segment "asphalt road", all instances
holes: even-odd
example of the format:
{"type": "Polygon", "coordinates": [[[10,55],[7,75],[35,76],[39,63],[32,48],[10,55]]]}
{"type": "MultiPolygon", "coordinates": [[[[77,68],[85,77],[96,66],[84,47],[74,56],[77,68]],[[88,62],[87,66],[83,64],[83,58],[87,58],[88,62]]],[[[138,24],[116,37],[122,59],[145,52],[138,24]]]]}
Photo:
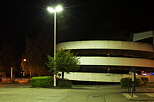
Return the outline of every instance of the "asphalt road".
{"type": "MultiPolygon", "coordinates": [[[[128,100],[124,97],[120,91],[120,86],[112,86],[102,85],[100,86],[76,86],[72,89],[61,89],[43,88],[6,88],[0,88],[0,102],[130,102],[130,100],[128,100]]],[[[135,102],[137,102],[136,100],[135,102]]]]}

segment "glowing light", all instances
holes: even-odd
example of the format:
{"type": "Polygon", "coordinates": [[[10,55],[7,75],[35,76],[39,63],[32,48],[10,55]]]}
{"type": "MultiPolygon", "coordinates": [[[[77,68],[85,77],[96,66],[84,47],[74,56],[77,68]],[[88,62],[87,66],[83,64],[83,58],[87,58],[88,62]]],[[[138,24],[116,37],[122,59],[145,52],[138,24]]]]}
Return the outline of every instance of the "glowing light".
{"type": "Polygon", "coordinates": [[[56,12],[55,11],[53,8],[49,7],[47,7],[48,12],[52,13],[56,12]]]}
{"type": "Polygon", "coordinates": [[[148,75],[145,73],[141,74],[144,75],[148,75]]]}
{"type": "Polygon", "coordinates": [[[26,61],[26,59],[23,59],[23,61],[26,61]]]}
{"type": "Polygon", "coordinates": [[[56,12],[61,12],[63,9],[61,5],[59,5],[55,8],[56,12]]]}
{"type": "Polygon", "coordinates": [[[154,75],[154,73],[151,73],[151,75],[154,75]]]}
{"type": "Polygon", "coordinates": [[[63,7],[60,5],[59,5],[55,7],[55,9],[51,7],[47,7],[47,11],[51,13],[58,12],[59,12],[63,11],[63,7]]]}

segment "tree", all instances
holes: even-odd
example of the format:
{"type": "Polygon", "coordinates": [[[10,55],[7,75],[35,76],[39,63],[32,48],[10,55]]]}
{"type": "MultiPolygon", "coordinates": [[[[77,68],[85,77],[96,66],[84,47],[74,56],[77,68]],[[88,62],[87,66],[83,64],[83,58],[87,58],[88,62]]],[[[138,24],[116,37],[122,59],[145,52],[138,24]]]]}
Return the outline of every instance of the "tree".
{"type": "Polygon", "coordinates": [[[19,66],[18,62],[19,64],[20,60],[19,62],[20,58],[20,54],[16,45],[12,42],[12,44],[6,43],[5,42],[5,46],[4,44],[0,49],[0,72],[6,72],[6,75],[9,76],[10,76],[10,71],[11,67],[15,68],[14,71],[15,75],[19,75],[20,72],[18,71],[20,66],[19,66]],[[19,55],[16,53],[17,51],[19,54],[19,55]]]}
{"type": "Polygon", "coordinates": [[[79,59],[74,53],[71,53],[71,50],[67,50],[67,51],[63,49],[59,49],[61,50],[58,50],[56,54],[56,58],[55,59],[49,55],[48,56],[48,62],[46,63],[49,68],[51,68],[51,71],[53,71],[55,75],[56,74],[59,72],[62,72],[62,82],[64,79],[64,72],[70,73],[69,72],[77,70],[80,68],[79,65],[80,64],[79,59]]]}
{"type": "Polygon", "coordinates": [[[27,36],[25,49],[22,59],[22,64],[21,62],[22,69],[25,73],[26,74],[31,74],[32,76],[37,75],[45,75],[49,74],[49,69],[46,65],[45,63],[48,59],[47,60],[46,55],[51,54],[51,43],[50,34],[46,33],[42,33],[42,32],[37,36],[33,38],[28,38],[27,36]],[[26,59],[26,61],[23,61],[23,59],[26,59]]]}

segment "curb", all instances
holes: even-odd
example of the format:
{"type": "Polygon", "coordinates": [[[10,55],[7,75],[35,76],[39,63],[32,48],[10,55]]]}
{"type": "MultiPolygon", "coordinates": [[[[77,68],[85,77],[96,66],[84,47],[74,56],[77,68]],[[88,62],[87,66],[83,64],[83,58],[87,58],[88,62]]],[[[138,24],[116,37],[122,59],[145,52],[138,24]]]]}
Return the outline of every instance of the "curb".
{"type": "Polygon", "coordinates": [[[154,98],[151,97],[151,98],[140,97],[135,94],[133,94],[133,98],[130,94],[126,93],[122,93],[124,96],[125,97],[129,100],[138,101],[154,101],[154,98]]]}

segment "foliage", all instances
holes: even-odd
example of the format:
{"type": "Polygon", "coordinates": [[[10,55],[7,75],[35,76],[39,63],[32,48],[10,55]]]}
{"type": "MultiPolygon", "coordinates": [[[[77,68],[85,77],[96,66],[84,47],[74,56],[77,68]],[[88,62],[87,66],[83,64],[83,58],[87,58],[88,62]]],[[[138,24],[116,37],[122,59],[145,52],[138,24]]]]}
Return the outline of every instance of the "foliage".
{"type": "Polygon", "coordinates": [[[120,81],[121,86],[124,87],[131,87],[132,83],[131,78],[122,78],[120,81]]]}
{"type": "Polygon", "coordinates": [[[135,85],[138,86],[142,86],[144,83],[140,77],[136,77],[135,81],[135,85]]]}
{"type": "MultiPolygon", "coordinates": [[[[19,52],[14,44],[11,44],[5,43],[5,46],[0,46],[0,72],[6,72],[7,75],[10,75],[10,68],[13,67],[16,69],[18,69],[20,64],[19,61],[20,63],[20,57],[17,55],[20,55],[21,52],[19,52]],[[18,53],[19,54],[16,53],[17,51],[18,53]]],[[[15,71],[13,72],[18,74],[18,71],[14,70],[15,71]]]]}
{"type": "Polygon", "coordinates": [[[49,76],[46,76],[42,77],[32,77],[31,79],[31,83],[32,87],[45,87],[43,88],[53,87],[53,77],[49,76]]]}
{"type": "MultiPolygon", "coordinates": [[[[120,81],[121,86],[124,87],[131,87],[132,85],[132,78],[128,77],[129,78],[122,78],[120,81]]],[[[140,77],[137,77],[135,80],[135,86],[140,86],[144,84],[144,83],[140,77]]]]}
{"type": "Polygon", "coordinates": [[[58,50],[56,54],[56,58],[55,59],[49,55],[48,58],[48,62],[46,63],[49,68],[51,68],[51,72],[52,70],[56,75],[58,71],[59,72],[62,72],[62,81],[64,78],[64,72],[69,72],[74,71],[79,69],[79,62],[80,64],[79,59],[80,58],[76,57],[76,55],[70,52],[70,50],[65,51],[64,49],[59,49],[61,50],[58,50]]]}
{"type": "Polygon", "coordinates": [[[51,46],[49,34],[47,34],[41,33],[43,34],[39,34],[37,37],[33,38],[27,38],[26,41],[26,45],[23,57],[22,59],[27,58],[26,59],[28,60],[25,62],[22,60],[21,67],[22,65],[22,70],[26,73],[24,74],[29,74],[31,71],[32,76],[39,75],[44,75],[48,74],[49,70],[47,66],[46,67],[45,63],[47,60],[46,55],[50,54],[51,53],[51,49],[50,45],[51,46]]]}
{"type": "Polygon", "coordinates": [[[146,77],[140,77],[143,82],[143,85],[148,84],[146,83],[150,80],[146,77]]]}

